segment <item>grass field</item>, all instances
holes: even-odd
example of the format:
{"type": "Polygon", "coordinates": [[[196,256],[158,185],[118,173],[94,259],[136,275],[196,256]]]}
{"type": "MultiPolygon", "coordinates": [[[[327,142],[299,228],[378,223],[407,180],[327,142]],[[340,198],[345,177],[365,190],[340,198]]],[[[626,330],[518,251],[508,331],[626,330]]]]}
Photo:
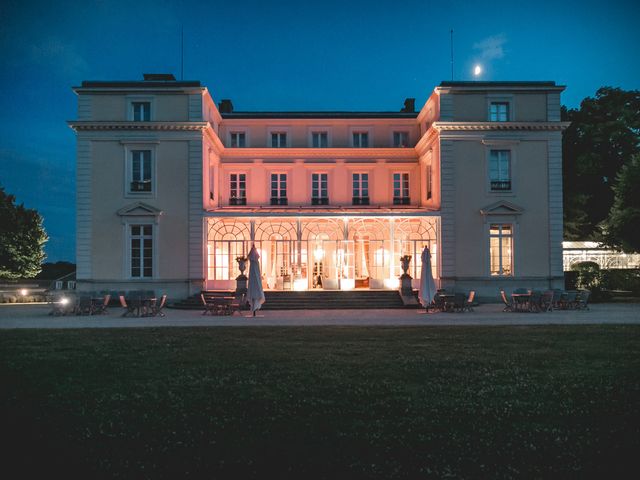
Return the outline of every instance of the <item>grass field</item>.
{"type": "Polygon", "coordinates": [[[84,474],[89,478],[487,478],[619,478],[637,473],[640,444],[640,326],[546,326],[542,327],[272,328],[197,328],[4,331],[0,333],[0,373],[4,470],[18,467],[26,479],[40,473],[84,474]]]}

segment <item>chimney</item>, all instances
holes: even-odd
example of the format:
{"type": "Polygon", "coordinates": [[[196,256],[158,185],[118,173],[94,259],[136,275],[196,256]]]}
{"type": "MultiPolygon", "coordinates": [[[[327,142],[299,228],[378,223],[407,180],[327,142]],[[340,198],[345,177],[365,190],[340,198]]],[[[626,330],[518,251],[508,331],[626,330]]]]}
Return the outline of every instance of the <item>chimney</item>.
{"type": "Polygon", "coordinates": [[[222,99],[219,103],[218,107],[219,111],[221,114],[228,113],[232,113],[233,111],[233,105],[230,99],[222,99]]]}
{"type": "Polygon", "coordinates": [[[406,113],[415,113],[415,98],[406,98],[404,102],[404,106],[401,110],[401,112],[406,113]]]}

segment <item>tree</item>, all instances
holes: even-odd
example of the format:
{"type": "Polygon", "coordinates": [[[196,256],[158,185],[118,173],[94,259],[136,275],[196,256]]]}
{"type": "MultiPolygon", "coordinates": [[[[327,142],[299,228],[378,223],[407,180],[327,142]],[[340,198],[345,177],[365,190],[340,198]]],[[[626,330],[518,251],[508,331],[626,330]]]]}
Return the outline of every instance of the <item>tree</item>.
{"type": "Polygon", "coordinates": [[[603,239],[605,243],[615,248],[619,248],[626,252],[640,252],[640,154],[635,154],[627,164],[622,167],[616,178],[616,182],[613,188],[614,196],[614,202],[607,219],[602,225],[603,239]]]}
{"type": "Polygon", "coordinates": [[[564,220],[565,224],[565,238],[571,240],[601,239],[599,224],[606,220],[614,202],[614,189],[618,176],[623,165],[635,154],[640,153],[640,91],[625,91],[618,88],[602,87],[596,93],[594,98],[588,97],[583,100],[579,110],[562,110],[563,120],[572,122],[563,135],[564,220]]]}
{"type": "Polygon", "coordinates": [[[0,278],[14,279],[24,277],[33,277],[39,273],[45,256],[43,248],[48,238],[43,226],[43,220],[37,211],[25,208],[23,204],[16,205],[14,196],[5,193],[4,188],[0,187],[0,278]]]}

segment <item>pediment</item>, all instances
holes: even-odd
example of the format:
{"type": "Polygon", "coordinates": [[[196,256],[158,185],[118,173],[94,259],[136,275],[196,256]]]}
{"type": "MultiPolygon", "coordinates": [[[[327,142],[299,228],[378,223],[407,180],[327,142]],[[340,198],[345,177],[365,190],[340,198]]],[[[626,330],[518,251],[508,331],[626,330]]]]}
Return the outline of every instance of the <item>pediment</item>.
{"type": "Polygon", "coordinates": [[[126,206],[118,210],[117,214],[122,217],[127,217],[131,216],[140,217],[156,217],[161,216],[163,212],[155,207],[149,205],[142,202],[137,202],[126,206]]]}
{"type": "Polygon", "coordinates": [[[523,208],[509,202],[504,201],[500,201],[486,206],[480,209],[480,213],[483,215],[519,215],[525,212],[523,208]]]}

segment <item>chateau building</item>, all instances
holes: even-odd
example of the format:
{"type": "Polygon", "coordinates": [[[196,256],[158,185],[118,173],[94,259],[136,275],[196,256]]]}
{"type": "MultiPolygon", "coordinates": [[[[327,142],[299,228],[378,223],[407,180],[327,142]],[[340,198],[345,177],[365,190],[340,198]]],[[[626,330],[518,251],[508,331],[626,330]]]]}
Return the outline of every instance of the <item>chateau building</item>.
{"type": "Polygon", "coordinates": [[[499,287],[529,286],[536,288],[563,287],[562,228],[562,179],[560,95],[564,88],[552,82],[441,82],[418,112],[409,98],[398,112],[238,112],[228,99],[216,105],[207,88],[196,81],[177,81],[170,75],[149,74],[141,81],[86,81],[73,89],[78,97],[78,119],[68,123],[77,132],[77,283],[79,290],[157,290],[179,299],[204,289],[234,289],[239,270],[236,258],[246,256],[253,243],[260,252],[264,288],[281,290],[332,289],[398,289],[401,255],[413,256],[409,272],[416,281],[420,276],[420,253],[425,245],[431,248],[433,274],[439,286],[477,292],[494,298],[499,287]]]}

